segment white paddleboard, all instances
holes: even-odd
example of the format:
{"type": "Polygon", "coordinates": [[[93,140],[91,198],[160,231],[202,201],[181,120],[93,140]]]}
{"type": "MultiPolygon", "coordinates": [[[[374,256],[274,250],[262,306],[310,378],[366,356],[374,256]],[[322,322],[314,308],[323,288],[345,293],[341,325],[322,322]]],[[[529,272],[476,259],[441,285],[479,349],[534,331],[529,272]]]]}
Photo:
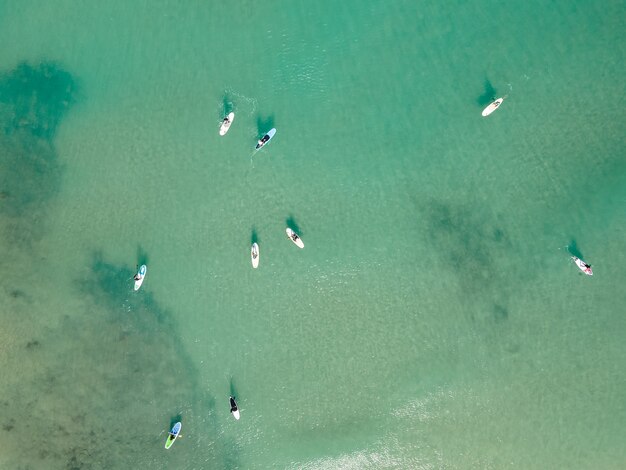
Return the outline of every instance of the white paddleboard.
{"type": "Polygon", "coordinates": [[[231,396],[229,399],[230,405],[230,411],[235,419],[238,420],[240,419],[240,412],[234,397],[231,396]]]}
{"type": "Polygon", "coordinates": [[[501,104],[503,102],[504,98],[498,98],[487,106],[482,112],[482,116],[485,117],[489,115],[495,111],[501,104]]]}
{"type": "Polygon", "coordinates": [[[147,267],[146,265],[142,265],[137,272],[134,284],[134,289],[135,291],[139,290],[145,278],[145,276],[147,272],[147,267]]]}
{"type": "Polygon", "coordinates": [[[257,243],[253,243],[252,247],[251,248],[251,257],[252,267],[256,269],[258,267],[259,263],[259,247],[257,243]]]}
{"type": "Polygon", "coordinates": [[[227,133],[231,126],[235,116],[234,112],[230,112],[224,119],[221,124],[219,131],[220,136],[224,136],[227,133]]]}
{"type": "Polygon", "coordinates": [[[586,274],[590,276],[594,274],[593,273],[591,267],[585,263],[580,259],[572,255],[572,259],[579,268],[582,271],[586,274]]]}
{"type": "Polygon", "coordinates": [[[302,249],[303,247],[304,249],[304,244],[302,240],[300,238],[290,227],[286,228],[286,233],[287,235],[295,245],[302,249]]]}
{"type": "Polygon", "coordinates": [[[255,149],[258,150],[264,146],[272,139],[276,132],[276,128],[272,128],[271,130],[266,133],[263,137],[263,138],[258,141],[256,146],[255,149]]]}

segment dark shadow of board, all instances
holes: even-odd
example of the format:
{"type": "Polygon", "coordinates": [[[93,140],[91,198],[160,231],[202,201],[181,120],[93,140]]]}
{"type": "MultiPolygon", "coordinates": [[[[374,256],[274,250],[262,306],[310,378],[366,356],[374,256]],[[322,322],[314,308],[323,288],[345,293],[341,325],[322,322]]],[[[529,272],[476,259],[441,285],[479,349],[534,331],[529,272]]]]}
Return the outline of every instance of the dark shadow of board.
{"type": "Polygon", "coordinates": [[[234,381],[233,377],[231,376],[229,383],[229,395],[236,398],[238,395],[236,387],[234,381]]]}
{"type": "Polygon", "coordinates": [[[294,215],[289,215],[286,219],[286,226],[292,228],[297,234],[301,236],[302,232],[298,224],[293,216],[294,215]]]}
{"type": "Polygon", "coordinates": [[[149,257],[147,253],[140,244],[139,246],[138,244],[137,251],[137,260],[138,266],[145,265],[143,264],[148,265],[149,259],[149,257]]]}
{"type": "Polygon", "coordinates": [[[567,249],[568,251],[571,255],[581,259],[585,259],[582,253],[578,247],[577,244],[576,240],[572,238],[572,239],[568,245],[567,244],[567,249]]]}
{"type": "Polygon", "coordinates": [[[275,127],[274,120],[274,116],[270,114],[267,118],[263,118],[260,114],[257,117],[257,127],[258,139],[262,138],[269,130],[275,127]]]}
{"type": "Polygon", "coordinates": [[[223,114],[222,118],[227,115],[231,112],[233,108],[233,104],[229,98],[229,96],[227,92],[225,92],[222,98],[223,114]]]}
{"type": "Polygon", "coordinates": [[[256,230],[254,226],[251,231],[251,244],[257,243],[259,242],[259,238],[256,230]]]}
{"type": "Polygon", "coordinates": [[[182,415],[178,414],[170,418],[170,424],[168,429],[168,433],[177,422],[181,422],[182,424],[182,415]]]}
{"type": "Polygon", "coordinates": [[[497,93],[497,91],[492,85],[488,78],[485,78],[484,86],[484,90],[482,94],[477,98],[476,102],[480,107],[484,107],[495,100],[497,93]]]}

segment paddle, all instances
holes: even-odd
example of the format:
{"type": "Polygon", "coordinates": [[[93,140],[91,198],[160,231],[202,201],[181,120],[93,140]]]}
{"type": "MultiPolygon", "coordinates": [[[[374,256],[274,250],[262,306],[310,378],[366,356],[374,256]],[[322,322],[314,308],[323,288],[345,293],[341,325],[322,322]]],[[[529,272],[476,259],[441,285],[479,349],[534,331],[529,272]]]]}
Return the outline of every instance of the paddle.
{"type": "Polygon", "coordinates": [[[135,274],[130,278],[127,280],[134,280],[134,276],[135,276],[139,269],[139,265],[136,265],[136,267],[135,274]]]}

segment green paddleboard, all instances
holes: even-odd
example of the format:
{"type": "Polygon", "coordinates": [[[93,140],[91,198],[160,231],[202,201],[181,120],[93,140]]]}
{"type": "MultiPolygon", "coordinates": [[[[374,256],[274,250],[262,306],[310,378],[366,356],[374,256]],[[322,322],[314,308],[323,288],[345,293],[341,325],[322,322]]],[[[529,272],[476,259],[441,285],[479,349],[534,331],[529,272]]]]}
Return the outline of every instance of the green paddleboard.
{"type": "Polygon", "coordinates": [[[178,436],[182,427],[182,426],[181,422],[176,422],[178,423],[175,423],[168,435],[165,445],[165,449],[169,449],[172,445],[178,436]]]}

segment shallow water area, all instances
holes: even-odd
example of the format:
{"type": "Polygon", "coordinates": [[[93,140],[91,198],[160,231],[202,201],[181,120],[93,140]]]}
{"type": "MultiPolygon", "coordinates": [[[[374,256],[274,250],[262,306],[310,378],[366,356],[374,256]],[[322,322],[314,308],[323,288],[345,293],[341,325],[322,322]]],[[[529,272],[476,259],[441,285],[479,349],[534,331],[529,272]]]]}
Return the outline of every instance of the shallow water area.
{"type": "Polygon", "coordinates": [[[0,2],[0,40],[12,46],[0,49],[0,315],[0,357],[5,379],[0,386],[1,468],[289,468],[298,469],[461,468],[620,468],[626,459],[623,445],[626,300],[623,245],[626,238],[626,160],[624,153],[624,91],[623,2],[549,3],[536,0],[515,6],[484,0],[445,5],[438,2],[266,2],[262,5],[160,2],[0,2]],[[167,430],[181,420],[183,436],[166,452],[167,430]],[[135,267],[145,263],[149,271],[139,292],[132,291],[135,267]],[[571,253],[593,265],[594,277],[584,276],[569,259],[571,253]],[[494,97],[507,96],[498,110],[485,119],[479,113],[494,97]],[[217,134],[222,119],[229,110],[237,115],[226,137],[217,134]],[[257,139],[274,126],[277,134],[260,152],[253,151],[257,139]],[[290,225],[306,244],[301,251],[284,234],[290,225]],[[260,268],[250,267],[250,244],[260,246],[260,268]],[[242,419],[229,415],[229,395],[236,395],[242,419]]]}

